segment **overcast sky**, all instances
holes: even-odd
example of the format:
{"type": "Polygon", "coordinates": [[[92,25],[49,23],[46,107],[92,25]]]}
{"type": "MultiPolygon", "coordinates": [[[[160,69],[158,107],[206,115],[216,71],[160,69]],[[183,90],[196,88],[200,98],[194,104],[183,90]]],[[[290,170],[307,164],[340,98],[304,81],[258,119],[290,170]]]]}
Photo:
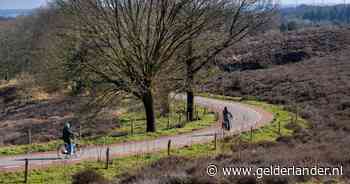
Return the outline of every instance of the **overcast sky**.
{"type": "MultiPolygon", "coordinates": [[[[45,5],[48,0],[0,0],[0,9],[28,9],[37,8],[41,6],[45,5]]],[[[281,0],[279,1],[283,4],[311,4],[315,3],[320,4],[326,3],[324,4],[335,4],[344,3],[344,0],[281,0]]],[[[345,2],[350,3],[350,0],[345,0],[345,2]]]]}

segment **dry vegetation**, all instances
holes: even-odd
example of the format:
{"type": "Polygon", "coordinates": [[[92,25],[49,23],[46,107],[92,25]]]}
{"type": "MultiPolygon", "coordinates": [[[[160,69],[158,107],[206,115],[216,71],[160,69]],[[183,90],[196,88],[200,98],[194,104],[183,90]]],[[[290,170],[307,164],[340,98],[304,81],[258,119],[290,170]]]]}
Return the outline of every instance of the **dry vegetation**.
{"type": "MultiPolygon", "coordinates": [[[[242,39],[248,34],[254,32],[262,25],[267,24],[275,9],[275,5],[268,0],[245,1],[199,0],[183,0],[179,1],[167,0],[146,1],[92,0],[55,0],[46,7],[36,10],[31,15],[15,18],[13,24],[5,24],[0,31],[0,78],[4,80],[14,79],[20,74],[29,73],[40,86],[49,92],[70,90],[73,95],[90,95],[90,99],[102,104],[111,106],[120,98],[127,98],[132,96],[143,104],[146,116],[146,132],[156,132],[157,105],[164,106],[165,116],[168,105],[166,98],[162,104],[155,98],[160,92],[155,89],[170,85],[163,83],[165,74],[172,83],[177,83],[181,88],[189,93],[187,101],[188,120],[193,121],[193,92],[195,76],[206,64],[210,63],[214,57],[242,39]],[[178,69],[186,75],[177,76],[178,69]],[[184,54],[185,50],[188,45],[188,54],[184,54]]],[[[1,122],[5,127],[0,131],[10,131],[9,135],[3,138],[6,143],[24,143],[25,131],[32,126],[34,138],[40,141],[50,140],[57,137],[58,131],[64,121],[71,118],[82,100],[78,98],[60,97],[47,100],[48,96],[40,96],[45,100],[31,100],[33,91],[24,93],[30,100],[17,100],[18,94],[27,87],[19,89],[15,86],[8,86],[0,97],[5,100],[1,122]],[[6,128],[15,129],[14,136],[12,131],[6,128]],[[42,131],[38,129],[44,127],[42,131]]],[[[109,123],[101,123],[100,129],[109,129],[109,123]]],[[[167,97],[170,90],[176,90],[172,88],[163,95],[167,97]]]]}
{"type": "Polygon", "coordinates": [[[349,28],[344,28],[325,27],[321,28],[309,28],[302,30],[282,33],[280,32],[272,31],[253,37],[248,37],[232,49],[225,52],[217,59],[219,60],[218,64],[223,71],[230,72],[239,70],[262,69],[267,68],[272,65],[281,65],[290,63],[294,63],[314,57],[322,57],[341,50],[350,44],[349,28]]]}
{"type": "Polygon", "coordinates": [[[83,123],[87,120],[79,118],[83,105],[85,105],[87,100],[82,97],[74,97],[60,93],[52,93],[48,94],[38,87],[30,78],[30,76],[26,76],[26,80],[22,77],[0,86],[0,141],[4,144],[28,144],[28,130],[31,129],[32,138],[32,142],[46,142],[60,138],[62,133],[62,128],[65,122],[69,121],[73,122],[74,129],[77,129],[81,123],[83,127],[83,136],[92,136],[102,134],[114,127],[118,126],[116,115],[108,114],[96,119],[87,125],[83,123]]]}
{"type": "MultiPolygon", "coordinates": [[[[312,123],[310,129],[295,127],[295,132],[293,136],[279,138],[276,142],[266,142],[251,144],[243,143],[241,155],[237,151],[233,139],[226,139],[225,143],[232,144],[230,153],[217,156],[190,160],[180,157],[173,157],[162,159],[134,173],[126,173],[121,179],[120,183],[167,183],[171,184],[180,183],[188,184],[193,183],[238,183],[243,184],[258,183],[255,178],[219,177],[211,178],[206,175],[205,169],[209,163],[215,163],[221,166],[268,166],[272,164],[288,166],[292,163],[301,166],[308,166],[317,163],[323,166],[336,166],[342,163],[345,171],[350,170],[350,147],[348,146],[350,139],[350,29],[330,27],[332,28],[314,28],[285,33],[269,32],[259,36],[246,38],[242,43],[223,53],[217,59],[217,64],[222,72],[208,81],[204,88],[204,92],[234,96],[256,97],[277,104],[284,104],[287,108],[300,114],[312,123]]],[[[19,81],[0,86],[0,143],[11,144],[27,144],[27,131],[31,128],[34,143],[60,138],[62,124],[67,120],[78,121],[74,113],[80,110],[84,100],[79,97],[74,97],[48,94],[37,88],[27,76],[23,76],[19,81]]],[[[114,126],[118,126],[113,118],[94,120],[86,134],[91,135],[100,134],[114,126]]],[[[96,179],[95,183],[104,183],[108,182],[91,171],[77,174],[74,178],[74,183],[88,183],[92,180],[96,179]]],[[[265,177],[262,182],[268,184],[305,182],[311,179],[307,177],[273,178],[265,177]]],[[[333,178],[319,178],[319,182],[332,183],[333,178]]],[[[350,179],[350,173],[346,171],[343,180],[350,179]]],[[[11,26],[12,22],[6,22],[0,25],[4,27],[11,26]]]]}
{"type": "MultiPolygon", "coordinates": [[[[296,108],[300,114],[312,123],[310,129],[296,128],[295,134],[290,137],[280,137],[276,143],[265,142],[252,145],[244,145],[241,159],[236,148],[232,146],[232,153],[213,157],[208,157],[189,161],[183,158],[170,158],[161,160],[138,172],[126,174],[121,183],[204,183],[208,184],[215,183],[259,183],[255,178],[243,177],[226,177],[220,176],[213,178],[206,176],[205,169],[209,163],[215,163],[221,166],[268,166],[272,164],[278,164],[282,166],[289,166],[293,164],[300,166],[312,166],[316,164],[324,166],[336,166],[340,164],[344,166],[345,174],[343,181],[350,177],[349,169],[350,159],[350,149],[348,145],[350,138],[350,121],[350,74],[350,54],[347,47],[349,43],[346,35],[350,35],[349,30],[336,29],[331,31],[327,29],[317,29],[296,33],[292,32],[285,36],[296,50],[307,53],[310,59],[304,58],[297,63],[275,66],[264,69],[220,74],[206,85],[209,92],[220,94],[224,93],[230,96],[255,96],[260,99],[284,105],[295,112],[296,108]],[[324,37],[330,38],[328,44],[336,47],[327,47],[320,43],[324,37]]],[[[305,182],[310,180],[323,183],[333,183],[339,179],[335,177],[321,177],[317,178],[303,177],[265,177],[262,182],[267,184],[305,182]]],[[[259,57],[264,63],[275,64],[269,57],[259,57]]],[[[260,54],[259,47],[254,49],[256,56],[260,54]]],[[[231,139],[225,140],[234,145],[231,139]]],[[[274,46],[265,44],[268,48],[274,46]]],[[[277,43],[275,49],[280,48],[277,43]]],[[[263,55],[266,50],[262,49],[263,55]]]]}

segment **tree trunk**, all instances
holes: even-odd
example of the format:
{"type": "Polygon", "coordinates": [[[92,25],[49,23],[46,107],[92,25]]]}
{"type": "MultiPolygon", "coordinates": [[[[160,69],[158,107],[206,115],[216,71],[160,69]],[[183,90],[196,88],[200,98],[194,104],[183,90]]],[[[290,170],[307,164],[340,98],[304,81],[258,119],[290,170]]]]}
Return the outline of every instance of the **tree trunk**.
{"type": "Polygon", "coordinates": [[[193,121],[194,119],[193,115],[194,113],[193,114],[194,108],[194,94],[193,90],[188,90],[187,93],[187,121],[193,121]]]}
{"type": "Polygon", "coordinates": [[[151,90],[147,90],[147,92],[143,94],[142,100],[144,105],[146,116],[147,123],[146,126],[146,131],[149,132],[154,132],[156,131],[155,120],[154,104],[153,99],[153,95],[151,90]]]}
{"type": "Polygon", "coordinates": [[[193,63],[193,60],[191,59],[193,55],[193,50],[192,41],[190,40],[187,47],[186,70],[187,70],[186,77],[186,82],[187,104],[187,121],[193,121],[194,119],[193,115],[194,107],[194,92],[193,88],[194,84],[193,63]]]}

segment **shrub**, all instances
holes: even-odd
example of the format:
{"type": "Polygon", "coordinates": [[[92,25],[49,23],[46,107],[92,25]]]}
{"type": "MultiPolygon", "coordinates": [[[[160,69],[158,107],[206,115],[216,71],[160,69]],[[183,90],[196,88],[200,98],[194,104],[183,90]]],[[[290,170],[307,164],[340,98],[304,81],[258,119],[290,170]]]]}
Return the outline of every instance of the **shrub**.
{"type": "Polygon", "coordinates": [[[86,170],[81,172],[80,172],[76,174],[73,176],[73,180],[72,184],[109,184],[109,182],[102,176],[95,171],[93,170],[86,170]]]}

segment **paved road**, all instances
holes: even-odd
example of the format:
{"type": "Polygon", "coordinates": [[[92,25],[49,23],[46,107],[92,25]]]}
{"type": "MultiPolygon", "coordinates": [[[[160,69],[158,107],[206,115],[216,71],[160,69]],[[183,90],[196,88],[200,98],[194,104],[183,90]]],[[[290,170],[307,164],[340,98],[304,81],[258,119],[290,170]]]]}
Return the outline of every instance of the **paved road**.
{"type": "MultiPolygon", "coordinates": [[[[195,103],[199,105],[207,107],[213,111],[221,113],[224,107],[228,107],[228,109],[234,116],[233,124],[231,132],[227,132],[224,134],[220,127],[221,117],[215,125],[211,127],[189,133],[168,137],[164,137],[153,140],[146,141],[125,143],[112,145],[110,147],[112,157],[119,157],[129,155],[133,155],[153,152],[166,149],[168,144],[168,141],[171,140],[172,147],[182,147],[198,143],[203,143],[212,141],[214,137],[213,135],[216,134],[220,136],[224,136],[249,130],[253,127],[255,129],[260,127],[272,121],[273,117],[271,113],[265,111],[260,108],[239,103],[206,98],[202,97],[195,97],[195,103]]],[[[92,147],[90,148],[85,148],[82,156],[78,159],[63,160],[58,158],[55,152],[35,153],[28,155],[21,155],[9,157],[0,157],[0,171],[10,171],[23,169],[24,165],[24,159],[28,158],[30,161],[30,168],[39,168],[49,166],[53,164],[74,163],[84,160],[95,160],[99,158],[104,158],[106,147],[92,147]]],[[[186,98],[182,95],[177,95],[177,98],[186,98]]]]}

